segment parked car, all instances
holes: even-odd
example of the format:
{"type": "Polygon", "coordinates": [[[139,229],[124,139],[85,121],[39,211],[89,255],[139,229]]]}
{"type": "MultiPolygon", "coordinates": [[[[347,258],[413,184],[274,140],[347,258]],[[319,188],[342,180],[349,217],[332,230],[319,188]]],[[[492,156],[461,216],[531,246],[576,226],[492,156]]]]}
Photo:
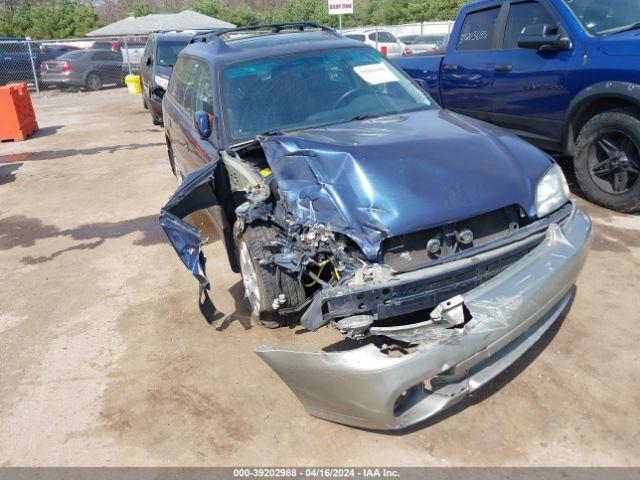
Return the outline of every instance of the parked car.
{"type": "Polygon", "coordinates": [[[124,68],[128,71],[130,67],[132,73],[137,73],[139,68],[147,40],[146,38],[139,38],[133,37],[127,39],[126,43],[124,39],[104,40],[96,41],[91,48],[94,50],[109,50],[114,52],[118,52],[121,54],[124,68]]]}
{"type": "Polygon", "coordinates": [[[162,99],[166,90],[173,67],[181,50],[187,45],[193,36],[193,32],[189,33],[177,32],[168,32],[166,33],[155,33],[149,36],[141,59],[140,70],[142,85],[143,106],[149,110],[154,125],[162,125],[162,99]]]}
{"type": "Polygon", "coordinates": [[[34,68],[36,77],[39,81],[40,66],[43,61],[53,58],[52,54],[47,52],[38,42],[27,42],[25,38],[0,37],[0,86],[10,83],[19,82],[34,83],[34,68]]]}
{"type": "Polygon", "coordinates": [[[411,44],[419,35],[415,34],[410,34],[412,35],[406,35],[398,36],[397,39],[401,42],[407,45],[411,44]]]}
{"type": "Polygon", "coordinates": [[[508,0],[485,0],[463,6],[456,20],[445,55],[398,60],[398,64],[420,82],[443,107],[508,128],[541,148],[572,156],[578,184],[588,198],[605,207],[624,212],[640,210],[640,48],[640,0],[590,0],[583,1],[539,0],[524,2],[508,0]]]}
{"type": "Polygon", "coordinates": [[[360,41],[376,49],[381,52],[386,52],[386,56],[391,57],[395,57],[410,54],[410,50],[407,50],[406,45],[401,42],[393,35],[389,31],[374,29],[368,29],[359,31],[345,33],[344,36],[351,39],[360,41]]]}
{"type": "Polygon", "coordinates": [[[504,370],[538,340],[570,303],[573,285],[587,254],[591,228],[590,219],[571,201],[562,171],[550,156],[503,130],[441,108],[403,72],[370,46],[338,36],[333,30],[308,23],[246,28],[200,37],[180,53],[163,102],[169,162],[181,185],[161,211],[160,222],[181,260],[199,281],[203,303],[211,284],[206,274],[201,233],[183,218],[204,208],[224,243],[232,269],[241,274],[250,313],[264,326],[275,327],[298,321],[311,332],[328,324],[349,338],[363,341],[361,348],[345,351],[301,352],[262,347],[256,353],[276,371],[313,415],[360,427],[388,429],[405,427],[439,413],[504,370]]]}
{"type": "Polygon", "coordinates": [[[411,43],[409,47],[413,54],[437,52],[444,50],[448,41],[448,34],[435,35],[423,35],[419,36],[411,43]]]}
{"type": "Polygon", "coordinates": [[[124,77],[122,62],[122,57],[120,53],[107,50],[95,50],[91,49],[73,51],[65,54],[53,60],[48,60],[42,63],[40,70],[41,81],[46,85],[53,86],[63,89],[71,87],[81,87],[93,91],[102,89],[103,85],[112,84],[123,85],[124,77]]]}

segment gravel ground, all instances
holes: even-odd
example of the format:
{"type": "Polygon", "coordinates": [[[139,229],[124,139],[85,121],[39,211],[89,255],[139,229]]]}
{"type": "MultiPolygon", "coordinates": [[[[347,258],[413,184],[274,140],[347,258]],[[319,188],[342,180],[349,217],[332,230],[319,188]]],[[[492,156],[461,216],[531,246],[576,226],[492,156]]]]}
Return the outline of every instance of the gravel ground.
{"type": "Polygon", "coordinates": [[[576,298],[568,314],[539,345],[502,376],[447,414],[402,434],[373,433],[309,417],[291,392],[251,350],[262,343],[299,349],[318,348],[340,339],[327,328],[312,335],[299,327],[272,331],[251,324],[243,304],[240,277],[229,270],[221,244],[214,237],[206,250],[214,285],[213,300],[225,316],[210,326],[202,319],[197,306],[197,285],[172,250],[158,224],[157,213],[176,186],[168,165],[162,129],[154,127],[138,96],[129,96],[123,88],[100,92],[45,96],[33,99],[41,131],[26,142],[0,144],[0,414],[0,466],[55,465],[393,465],[397,466],[452,465],[635,465],[640,457],[640,379],[638,309],[632,304],[640,284],[640,217],[611,213],[576,198],[596,223],[593,249],[578,282],[576,298]]]}

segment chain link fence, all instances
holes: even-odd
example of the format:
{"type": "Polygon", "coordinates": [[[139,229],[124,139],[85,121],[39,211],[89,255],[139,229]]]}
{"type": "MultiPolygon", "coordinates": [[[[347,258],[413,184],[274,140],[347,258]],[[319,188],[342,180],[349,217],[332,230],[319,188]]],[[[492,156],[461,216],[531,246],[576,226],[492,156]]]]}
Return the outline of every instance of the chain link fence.
{"type": "Polygon", "coordinates": [[[32,93],[55,90],[62,91],[97,90],[111,86],[123,86],[125,75],[139,72],[147,38],[143,36],[49,40],[0,40],[0,86],[12,83],[27,83],[32,93]]]}

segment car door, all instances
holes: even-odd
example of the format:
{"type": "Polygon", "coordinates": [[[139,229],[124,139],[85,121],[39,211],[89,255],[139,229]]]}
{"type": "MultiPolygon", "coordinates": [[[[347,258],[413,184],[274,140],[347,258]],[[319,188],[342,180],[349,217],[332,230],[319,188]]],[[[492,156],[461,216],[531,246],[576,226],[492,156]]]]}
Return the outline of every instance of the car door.
{"type": "Polygon", "coordinates": [[[140,63],[140,70],[143,94],[145,94],[146,98],[150,98],[151,72],[153,59],[152,52],[152,35],[147,40],[147,42],[140,63]],[[148,66],[147,61],[150,60],[150,64],[148,66]]]}
{"type": "Polygon", "coordinates": [[[124,80],[123,59],[121,52],[109,52],[109,59],[107,63],[108,74],[109,76],[109,81],[115,83],[120,83],[124,80]]]}
{"type": "Polygon", "coordinates": [[[567,87],[567,77],[569,69],[569,63],[574,56],[574,50],[550,51],[549,52],[518,48],[518,36],[527,25],[546,24],[564,31],[559,17],[545,0],[510,1],[503,12],[506,21],[499,49],[495,53],[495,75],[492,91],[492,104],[491,121],[534,139],[538,137],[538,141],[550,140],[559,143],[563,130],[563,114],[569,103],[570,97],[567,87]]]}
{"type": "Polygon", "coordinates": [[[111,59],[110,52],[105,50],[101,50],[96,52],[91,55],[90,60],[90,71],[94,72],[98,74],[102,80],[103,84],[109,83],[110,75],[110,69],[108,65],[111,59]]]}
{"type": "Polygon", "coordinates": [[[494,77],[494,54],[497,38],[497,27],[501,8],[501,4],[494,4],[489,6],[484,6],[480,9],[469,10],[460,26],[455,29],[452,39],[455,43],[448,49],[443,61],[441,75],[441,92],[443,104],[446,108],[480,118],[486,119],[490,112],[491,100],[491,90],[494,77]]]}
{"type": "Polygon", "coordinates": [[[172,73],[172,80],[169,87],[173,90],[170,96],[173,103],[167,126],[170,134],[177,177],[183,178],[192,171],[203,165],[198,153],[194,151],[198,135],[194,123],[194,113],[197,85],[202,70],[205,66],[205,62],[194,57],[182,56],[178,61],[172,73]]]}
{"type": "Polygon", "coordinates": [[[198,132],[195,128],[191,130],[190,135],[186,136],[186,140],[189,144],[190,164],[195,170],[210,162],[212,158],[217,157],[217,127],[213,109],[213,102],[212,77],[209,64],[201,61],[201,65],[196,69],[196,74],[195,91],[193,103],[193,113],[205,112],[209,117],[210,122],[212,126],[211,133],[208,138],[201,138],[198,132]]]}

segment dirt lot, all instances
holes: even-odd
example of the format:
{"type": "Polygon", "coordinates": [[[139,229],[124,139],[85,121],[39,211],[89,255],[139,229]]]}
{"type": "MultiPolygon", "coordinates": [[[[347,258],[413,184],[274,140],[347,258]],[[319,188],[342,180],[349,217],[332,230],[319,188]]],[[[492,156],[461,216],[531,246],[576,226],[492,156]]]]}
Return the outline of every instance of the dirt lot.
{"type": "Polygon", "coordinates": [[[219,241],[206,248],[214,283],[213,300],[226,316],[209,326],[198,313],[196,280],[183,268],[157,223],[158,211],[176,186],[168,165],[161,128],[154,127],[140,100],[122,89],[88,94],[59,95],[34,100],[41,131],[25,143],[0,143],[0,465],[336,465],[635,465],[640,457],[640,385],[638,289],[640,282],[640,217],[613,214],[579,200],[596,223],[593,250],[578,283],[577,296],[568,315],[535,349],[502,376],[451,413],[403,434],[371,433],[309,417],[290,391],[251,350],[262,343],[303,349],[322,346],[340,339],[327,329],[314,335],[297,328],[272,331],[251,324],[242,305],[240,277],[229,270],[219,241]]]}

